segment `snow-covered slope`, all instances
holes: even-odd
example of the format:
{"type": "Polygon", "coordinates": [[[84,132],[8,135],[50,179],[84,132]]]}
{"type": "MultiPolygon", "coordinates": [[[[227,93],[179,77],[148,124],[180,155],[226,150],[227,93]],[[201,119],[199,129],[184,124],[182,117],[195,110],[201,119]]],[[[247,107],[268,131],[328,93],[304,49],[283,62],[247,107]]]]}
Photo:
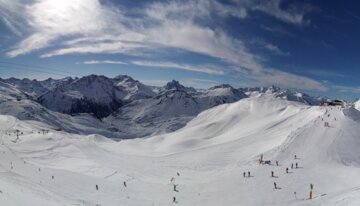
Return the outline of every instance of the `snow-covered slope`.
{"type": "Polygon", "coordinates": [[[258,95],[230,104],[224,104],[202,112],[183,128],[173,133],[141,139],[124,140],[116,142],[97,135],[83,136],[50,130],[48,134],[37,134],[44,126],[35,122],[23,122],[9,116],[0,115],[0,125],[2,137],[0,165],[0,183],[1,187],[0,202],[6,205],[126,205],[132,206],[153,205],[173,205],[172,201],[175,196],[178,205],[204,205],[208,206],[229,205],[358,205],[360,201],[360,158],[359,154],[360,140],[358,136],[360,132],[359,121],[349,116],[359,116],[358,110],[345,110],[306,105],[277,98],[271,95],[258,95]],[[265,159],[273,161],[271,165],[259,165],[258,160],[262,153],[265,159]],[[23,133],[17,141],[13,133],[9,136],[17,128],[23,133]],[[309,201],[310,183],[314,184],[313,199],[309,201]],[[242,172],[251,172],[251,177],[244,178],[242,172]],[[299,167],[291,170],[291,164],[298,163],[299,167]],[[329,122],[330,127],[324,127],[324,122],[329,122]],[[279,160],[279,167],[274,164],[275,160],[279,160]],[[276,177],[270,177],[272,170],[276,177]],[[290,173],[284,172],[287,166],[290,173]],[[277,189],[272,185],[277,182],[277,189]],[[125,180],[127,187],[122,186],[125,180]],[[173,184],[177,185],[174,192],[173,184]]]}

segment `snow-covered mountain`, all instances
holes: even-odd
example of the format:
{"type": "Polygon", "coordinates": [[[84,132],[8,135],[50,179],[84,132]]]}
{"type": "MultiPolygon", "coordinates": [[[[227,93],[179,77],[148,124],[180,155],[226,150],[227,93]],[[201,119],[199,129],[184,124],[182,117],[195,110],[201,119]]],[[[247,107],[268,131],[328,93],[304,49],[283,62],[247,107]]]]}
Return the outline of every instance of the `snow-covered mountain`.
{"type": "MultiPolygon", "coordinates": [[[[223,104],[236,102],[249,96],[264,95],[286,100],[299,102],[309,105],[317,105],[324,99],[312,97],[306,94],[283,89],[274,86],[270,87],[248,88],[236,89],[226,84],[215,86],[211,88],[198,90],[182,85],[176,80],[170,81],[165,86],[155,89],[145,85],[127,75],[120,75],[113,78],[96,75],[91,75],[80,78],[47,79],[42,81],[24,79],[20,80],[13,78],[3,80],[7,87],[14,88],[16,92],[12,91],[14,96],[18,96],[25,101],[19,101],[15,104],[17,108],[13,115],[24,120],[36,120],[48,122],[55,127],[60,125],[59,113],[70,114],[77,118],[81,116],[81,120],[77,119],[69,122],[75,121],[78,126],[84,123],[83,128],[87,128],[90,122],[94,122],[91,115],[103,120],[99,127],[104,131],[113,133],[115,137],[130,138],[166,133],[180,129],[201,112],[210,108],[223,104]],[[46,111],[43,115],[39,115],[42,111],[46,111]]],[[[7,110],[13,103],[8,100],[0,109],[5,114],[10,114],[7,110]]],[[[68,131],[73,131],[67,125],[68,131]]]]}
{"type": "Polygon", "coordinates": [[[98,117],[104,117],[110,114],[122,105],[122,100],[128,93],[115,85],[113,80],[104,76],[90,75],[75,80],[67,84],[61,85],[39,97],[39,102],[46,107],[54,111],[71,114],[82,113],[91,113],[98,117]]]}
{"type": "Polygon", "coordinates": [[[10,84],[11,85],[15,87],[21,91],[35,98],[36,98],[57,87],[63,84],[67,84],[74,80],[73,79],[69,77],[61,79],[55,79],[49,78],[45,80],[39,81],[35,79],[31,80],[26,78],[22,79],[18,79],[11,77],[13,78],[3,79],[0,78],[1,82],[10,84]]]}
{"type": "Polygon", "coordinates": [[[60,112],[70,114],[89,113],[99,118],[106,117],[116,110],[126,102],[133,101],[133,100],[151,98],[156,94],[152,90],[138,81],[133,79],[130,77],[125,75],[121,75],[114,78],[110,78],[100,75],[90,75],[84,77],[69,81],[65,84],[60,84],[38,98],[39,102],[49,109],[60,112]]]}
{"type": "Polygon", "coordinates": [[[37,102],[35,100],[33,97],[21,91],[16,87],[6,83],[0,81],[0,114],[6,115],[10,115],[20,120],[35,121],[52,128],[52,129],[61,130],[72,133],[79,134],[101,134],[113,138],[120,138],[120,136],[116,136],[117,134],[108,129],[108,125],[105,124],[98,119],[88,114],[81,114],[73,116],[70,115],[52,111],[46,108],[37,102]]]}
{"type": "Polygon", "coordinates": [[[75,80],[74,79],[70,77],[64,77],[66,78],[58,79],[48,78],[48,79],[40,81],[39,82],[42,86],[48,90],[52,90],[56,88],[57,87],[61,86],[59,85],[68,84],[75,80]]]}
{"type": "Polygon", "coordinates": [[[271,86],[269,87],[264,87],[244,88],[243,88],[238,89],[251,96],[251,95],[264,94],[270,94],[277,98],[285,99],[286,100],[299,102],[310,105],[320,105],[321,102],[329,99],[325,97],[313,97],[305,93],[298,92],[296,91],[292,91],[288,89],[283,89],[275,86],[271,86]]]}
{"type": "Polygon", "coordinates": [[[47,92],[49,90],[41,84],[42,83],[36,80],[31,80],[26,78],[24,79],[8,78],[10,79],[0,79],[1,82],[4,82],[9,84],[17,88],[23,92],[26,92],[27,94],[32,96],[35,97],[39,96],[47,92]]]}
{"type": "Polygon", "coordinates": [[[171,80],[173,81],[168,82],[164,87],[160,88],[159,93],[162,93],[170,91],[185,91],[185,92],[190,94],[198,92],[196,91],[197,90],[191,87],[186,87],[182,85],[177,81],[175,80],[171,80]]]}
{"type": "Polygon", "coordinates": [[[154,97],[156,94],[151,88],[134,79],[127,75],[119,75],[114,78],[115,85],[121,89],[127,92],[126,96],[122,99],[126,100],[131,101],[139,99],[144,99],[154,97]]]}
{"type": "Polygon", "coordinates": [[[127,128],[125,129],[120,129],[125,138],[139,137],[174,131],[182,127],[199,113],[205,110],[218,105],[226,103],[231,103],[247,97],[244,93],[235,89],[229,85],[221,85],[199,92],[192,88],[188,88],[173,80],[165,85],[156,97],[147,99],[140,99],[132,102],[119,108],[119,110],[103,120],[107,122],[115,128],[127,128]]]}
{"type": "Polygon", "coordinates": [[[196,98],[200,103],[204,109],[210,108],[221,104],[235,102],[243,98],[246,98],[247,96],[246,94],[239,90],[238,90],[227,84],[223,84],[216,86],[212,87],[207,90],[205,90],[197,95],[196,94],[196,98]]]}

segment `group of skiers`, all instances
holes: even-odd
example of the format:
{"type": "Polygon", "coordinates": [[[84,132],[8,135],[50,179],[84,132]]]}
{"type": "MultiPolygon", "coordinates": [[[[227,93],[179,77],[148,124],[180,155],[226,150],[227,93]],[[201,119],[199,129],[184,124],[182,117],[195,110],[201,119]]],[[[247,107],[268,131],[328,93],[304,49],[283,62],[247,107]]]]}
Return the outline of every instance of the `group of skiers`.
{"type": "MultiPolygon", "coordinates": [[[[247,173],[247,177],[251,177],[251,174],[249,170],[247,173]]],[[[243,172],[243,176],[245,179],[246,175],[246,172],[243,172]]]]}
{"type": "MultiPolygon", "coordinates": [[[[177,190],[177,186],[179,186],[175,183],[175,179],[173,176],[170,181],[171,181],[171,183],[173,186],[173,191],[176,192],[180,192],[177,190]]],[[[175,203],[179,203],[178,202],[175,196],[173,196],[173,201],[171,202],[175,203]]],[[[180,174],[181,173],[177,172],[177,176],[180,176],[180,174]]]]}
{"type": "MultiPolygon", "coordinates": [[[[291,169],[298,169],[299,167],[299,163],[297,162],[294,163],[296,164],[292,163],[291,164],[291,169]]],[[[260,164],[264,164],[266,162],[263,160],[263,156],[261,153],[259,161],[260,164]]],[[[274,188],[275,189],[282,189],[280,188],[279,188],[276,182],[273,182],[274,188]]],[[[271,176],[272,178],[276,177],[274,171],[271,171],[271,176]]],[[[290,173],[289,172],[289,168],[287,166],[285,170],[286,174],[290,173]]],[[[311,195],[312,195],[313,184],[310,184],[311,191],[311,195]]],[[[298,159],[297,155],[294,155],[294,160],[298,160],[299,158],[298,159]]],[[[275,164],[276,162],[276,166],[279,166],[279,163],[276,159],[275,164]]],[[[243,176],[245,179],[246,175],[246,172],[243,172],[243,176]]],[[[250,177],[250,172],[248,172],[248,177],[250,177]]],[[[294,192],[295,197],[296,199],[296,192],[294,192]]],[[[310,198],[311,200],[311,196],[310,195],[310,198]]]]}
{"type": "MultiPolygon", "coordinates": [[[[127,185],[126,180],[125,182],[124,180],[123,185],[126,189],[127,185]]],[[[95,188],[97,190],[99,190],[99,187],[96,183],[95,188]]],[[[54,176],[52,176],[53,178],[54,180],[54,176]]]]}

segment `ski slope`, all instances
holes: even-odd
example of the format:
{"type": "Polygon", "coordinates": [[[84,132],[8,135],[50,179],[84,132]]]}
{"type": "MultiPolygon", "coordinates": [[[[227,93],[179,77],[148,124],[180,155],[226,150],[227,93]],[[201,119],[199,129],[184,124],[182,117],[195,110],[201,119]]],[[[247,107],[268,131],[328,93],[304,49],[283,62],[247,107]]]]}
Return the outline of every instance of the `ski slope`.
{"type": "Polygon", "coordinates": [[[360,199],[360,139],[359,114],[357,110],[307,106],[300,103],[287,101],[264,94],[260,94],[234,103],[221,105],[201,113],[183,128],[175,132],[151,137],[127,140],[117,142],[99,135],[91,135],[85,136],[50,130],[49,134],[38,133],[47,126],[34,121],[21,121],[10,116],[0,115],[1,140],[0,151],[0,203],[6,205],[154,205],[204,205],[208,206],[227,205],[360,205],[360,199]],[[258,160],[262,153],[265,160],[271,160],[273,165],[259,165],[258,160]],[[308,200],[311,182],[314,186],[313,195],[314,199],[308,200]],[[17,129],[24,133],[17,140],[13,132],[17,129]],[[243,172],[251,171],[251,177],[243,178],[243,172]],[[291,169],[291,163],[299,163],[299,168],[291,169]],[[173,191],[173,184],[177,185],[178,192],[173,191]],[[324,122],[329,122],[330,127],[324,127],[324,122]],[[273,182],[277,183],[278,189],[274,189],[273,182]],[[274,164],[275,160],[279,161],[279,167],[274,164]],[[178,203],[172,202],[174,195],[178,203]],[[272,170],[276,177],[270,177],[272,170]],[[290,173],[284,172],[287,166],[290,173]],[[122,186],[125,180],[128,187],[122,186]],[[100,190],[94,189],[97,184],[100,190]],[[170,181],[173,176],[175,181],[170,181]]]}

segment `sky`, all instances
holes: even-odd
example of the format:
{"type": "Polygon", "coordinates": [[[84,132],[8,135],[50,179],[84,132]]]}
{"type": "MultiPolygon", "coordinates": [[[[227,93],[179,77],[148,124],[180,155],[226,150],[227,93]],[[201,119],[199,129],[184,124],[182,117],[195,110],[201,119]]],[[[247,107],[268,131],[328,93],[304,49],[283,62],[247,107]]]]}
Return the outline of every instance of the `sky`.
{"type": "Polygon", "coordinates": [[[100,74],[112,77],[122,74],[126,74],[148,85],[160,86],[173,79],[179,80],[182,84],[199,88],[205,88],[224,83],[237,87],[274,86],[305,92],[314,95],[322,95],[353,100],[360,96],[360,6],[360,1],[350,0],[345,2],[332,0],[299,1],[295,0],[183,0],[163,1],[149,0],[145,1],[121,0],[0,0],[0,77],[5,78],[11,77],[37,79],[60,78],[67,76],[82,76],[92,74],[100,74]]]}

